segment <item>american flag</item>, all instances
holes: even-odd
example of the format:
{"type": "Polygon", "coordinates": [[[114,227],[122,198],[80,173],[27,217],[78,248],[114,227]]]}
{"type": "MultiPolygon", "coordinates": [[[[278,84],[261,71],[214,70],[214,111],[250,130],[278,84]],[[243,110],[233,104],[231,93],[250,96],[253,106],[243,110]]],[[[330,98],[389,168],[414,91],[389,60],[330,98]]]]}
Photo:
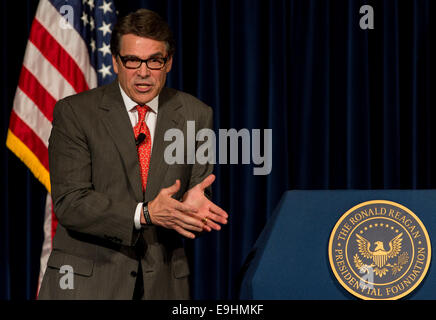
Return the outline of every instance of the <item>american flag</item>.
{"type": "Polygon", "coordinates": [[[52,247],[52,242],[57,223],[52,207],[48,160],[48,141],[52,126],[52,115],[56,101],[68,96],[111,82],[115,77],[113,70],[110,49],[111,32],[116,21],[116,10],[112,0],[40,0],[32,25],[12,109],[6,144],[9,149],[26,164],[34,175],[47,188],[47,192],[44,232],[45,237],[41,255],[41,263],[38,289],[46,268],[46,264],[52,247]]]}

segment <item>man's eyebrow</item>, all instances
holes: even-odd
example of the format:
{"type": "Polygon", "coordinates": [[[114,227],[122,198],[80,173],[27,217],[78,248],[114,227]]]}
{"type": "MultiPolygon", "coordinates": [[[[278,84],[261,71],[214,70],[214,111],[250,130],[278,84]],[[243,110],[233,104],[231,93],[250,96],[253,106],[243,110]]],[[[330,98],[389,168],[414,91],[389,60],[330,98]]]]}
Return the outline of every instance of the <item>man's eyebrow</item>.
{"type": "MultiPolygon", "coordinates": [[[[157,52],[152,54],[146,59],[155,58],[160,58],[164,56],[163,53],[159,52],[157,52]]],[[[142,59],[134,55],[126,55],[123,57],[133,59],[142,59]]]]}
{"type": "Polygon", "coordinates": [[[160,52],[156,52],[156,53],[150,55],[149,58],[163,57],[164,55],[164,54],[160,52]]]}
{"type": "Polygon", "coordinates": [[[140,58],[134,55],[125,55],[122,57],[126,58],[135,59],[140,59],[140,58]]]}

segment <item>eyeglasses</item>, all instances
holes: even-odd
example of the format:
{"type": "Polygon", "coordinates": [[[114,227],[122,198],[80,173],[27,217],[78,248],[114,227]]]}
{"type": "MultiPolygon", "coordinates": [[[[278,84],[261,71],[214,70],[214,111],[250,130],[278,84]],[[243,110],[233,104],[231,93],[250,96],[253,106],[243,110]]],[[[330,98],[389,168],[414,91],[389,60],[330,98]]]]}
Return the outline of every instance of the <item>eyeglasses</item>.
{"type": "Polygon", "coordinates": [[[147,59],[144,60],[139,58],[135,56],[121,56],[119,53],[118,55],[124,67],[128,69],[137,69],[141,67],[142,63],[145,63],[148,69],[153,70],[161,70],[165,65],[168,60],[168,57],[154,57],[147,59]]]}

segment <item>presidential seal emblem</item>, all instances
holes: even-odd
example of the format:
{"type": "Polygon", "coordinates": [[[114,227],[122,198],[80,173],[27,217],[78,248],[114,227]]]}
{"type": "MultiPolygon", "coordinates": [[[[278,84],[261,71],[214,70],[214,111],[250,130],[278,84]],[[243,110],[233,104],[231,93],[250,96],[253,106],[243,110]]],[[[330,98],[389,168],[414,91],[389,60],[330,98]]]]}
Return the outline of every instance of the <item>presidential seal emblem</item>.
{"type": "Polygon", "coordinates": [[[402,298],[416,289],[425,277],[429,267],[431,258],[431,243],[426,229],[417,216],[409,209],[395,202],[382,200],[375,200],[358,204],[346,212],[336,224],[330,236],[328,251],[331,269],[339,283],[350,293],[362,299],[372,299],[381,300],[402,298]]]}

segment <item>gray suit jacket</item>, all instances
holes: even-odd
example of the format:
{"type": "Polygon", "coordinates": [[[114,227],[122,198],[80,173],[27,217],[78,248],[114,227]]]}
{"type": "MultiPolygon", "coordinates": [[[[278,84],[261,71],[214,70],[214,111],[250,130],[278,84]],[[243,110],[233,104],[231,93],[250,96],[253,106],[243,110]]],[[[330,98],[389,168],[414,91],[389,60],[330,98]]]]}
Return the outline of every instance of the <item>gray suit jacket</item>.
{"type": "Polygon", "coordinates": [[[181,238],[176,232],[155,226],[147,227],[140,231],[134,228],[134,212],[139,202],[152,200],[160,190],[173,184],[177,178],[181,180],[181,189],[174,197],[178,200],[190,188],[197,184],[213,171],[213,165],[185,164],[168,165],[164,160],[164,150],[170,142],[164,142],[165,131],[170,128],[178,128],[184,132],[186,159],[187,120],[195,121],[196,130],[212,127],[212,109],[192,96],[169,88],[164,88],[159,97],[159,107],[146,192],[142,192],[139,164],[133,130],[116,81],[111,84],[60,100],[55,106],[52,132],[49,141],[49,152],[50,174],[55,214],[59,222],[47,268],[40,290],[39,299],[132,299],[139,263],[142,264],[145,299],[189,299],[188,275],[189,269],[181,238]],[[74,269],[73,289],[62,289],[60,283],[65,274],[60,273],[61,266],[70,266],[74,269]]]}

